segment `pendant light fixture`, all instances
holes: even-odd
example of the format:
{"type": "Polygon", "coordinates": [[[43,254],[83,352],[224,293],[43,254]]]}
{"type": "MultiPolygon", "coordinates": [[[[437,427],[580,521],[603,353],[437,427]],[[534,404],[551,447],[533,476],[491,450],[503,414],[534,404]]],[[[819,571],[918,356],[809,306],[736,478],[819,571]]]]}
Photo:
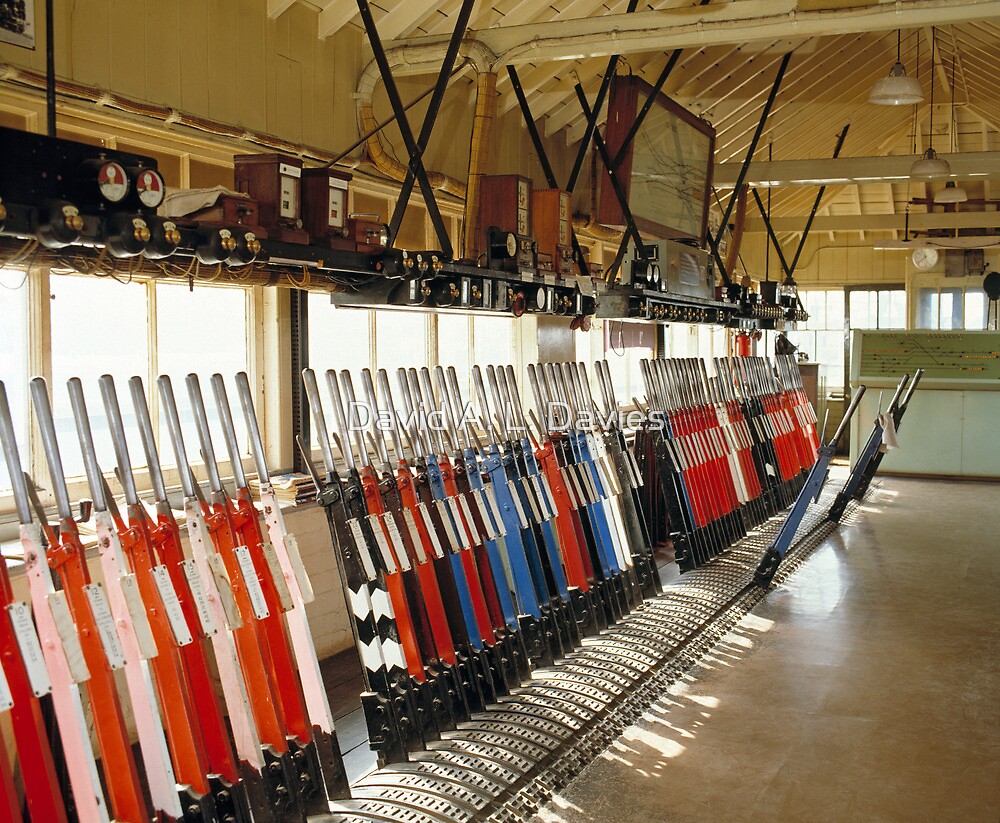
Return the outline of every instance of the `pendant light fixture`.
{"type": "Polygon", "coordinates": [[[917,78],[907,76],[905,68],[901,61],[901,32],[897,31],[897,60],[891,69],[888,76],[880,78],[874,85],[869,96],[869,102],[878,105],[911,105],[921,103],[923,99],[922,89],[917,78]]]}
{"type": "Polygon", "coordinates": [[[931,38],[931,54],[932,58],[930,76],[931,91],[930,96],[930,128],[928,138],[929,146],[922,156],[910,167],[910,177],[921,179],[932,179],[950,176],[951,171],[950,166],[946,160],[939,158],[933,148],[934,125],[934,65],[935,43],[935,29],[932,27],[931,38]]]}
{"type": "MultiPolygon", "coordinates": [[[[969,199],[965,189],[959,186],[954,182],[950,180],[934,195],[934,204],[953,204],[965,202],[969,199]]],[[[957,123],[955,119],[955,59],[953,55],[951,83],[951,110],[949,126],[950,148],[953,153],[956,148],[954,135],[957,128],[957,123]]]]}

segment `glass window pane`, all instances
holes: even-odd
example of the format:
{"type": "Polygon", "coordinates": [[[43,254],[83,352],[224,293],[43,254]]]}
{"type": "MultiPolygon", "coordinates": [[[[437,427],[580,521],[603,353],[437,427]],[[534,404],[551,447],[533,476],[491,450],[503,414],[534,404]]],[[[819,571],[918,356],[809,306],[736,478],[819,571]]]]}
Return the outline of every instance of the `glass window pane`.
{"type": "Polygon", "coordinates": [[[514,363],[514,319],[502,316],[475,316],[473,320],[474,362],[482,366],[490,364],[499,365],[505,365],[514,363]]]}
{"type": "Polygon", "coordinates": [[[878,329],[905,328],[905,292],[897,290],[882,290],[877,292],[878,308],[878,329]]]}
{"type": "Polygon", "coordinates": [[[66,477],[81,477],[84,473],[84,465],[66,387],[69,377],[79,377],[83,385],[99,463],[103,472],[111,472],[116,465],[114,452],[98,386],[98,377],[110,373],[114,378],[129,440],[130,457],[135,467],[145,462],[128,396],[127,380],[133,375],[148,376],[148,331],[146,286],[138,283],[124,284],[111,279],[86,276],[53,275],[50,280],[51,306],[52,376],[51,392],[54,418],[66,477]]]}
{"type": "MultiPolygon", "coordinates": [[[[23,271],[0,269],[0,328],[3,332],[0,336],[0,380],[4,383],[23,466],[28,468],[28,429],[27,425],[29,368],[27,311],[28,307],[28,274],[23,271]]],[[[0,489],[9,489],[11,485],[5,460],[0,460],[0,489]]]]}
{"type": "Polygon", "coordinates": [[[850,291],[850,325],[852,329],[868,329],[877,327],[877,294],[873,291],[850,291]]]}
{"type": "Polygon", "coordinates": [[[965,290],[964,321],[964,328],[971,330],[982,330],[986,328],[987,316],[987,301],[985,293],[981,288],[971,288],[965,290]]]}
{"type": "MultiPolygon", "coordinates": [[[[221,464],[229,459],[210,383],[211,374],[219,372],[229,383],[237,372],[247,370],[249,364],[246,291],[236,288],[196,288],[193,292],[185,285],[157,283],[156,292],[158,372],[170,377],[184,435],[187,455],[192,464],[200,462],[199,443],[185,379],[190,372],[198,375],[216,458],[221,464]]],[[[175,461],[164,417],[161,413],[160,456],[165,465],[174,465],[175,461]]],[[[241,414],[233,414],[244,455],[249,452],[241,414]]]]}
{"type": "Polygon", "coordinates": [[[844,326],[844,290],[831,290],[826,292],[826,309],[827,307],[825,329],[836,330],[842,330],[844,326]]]}
{"type": "Polygon", "coordinates": [[[803,302],[809,315],[809,318],[805,325],[806,329],[812,330],[824,327],[826,318],[826,292],[819,290],[815,290],[802,293],[803,302]]]}
{"type": "Polygon", "coordinates": [[[321,375],[328,369],[348,369],[355,371],[371,367],[371,311],[366,309],[343,308],[334,306],[326,294],[310,293],[308,299],[309,327],[308,338],[310,366],[321,375]]]}
{"type": "MultiPolygon", "coordinates": [[[[615,395],[621,403],[626,398],[630,398],[629,388],[630,384],[630,367],[627,349],[623,351],[608,351],[606,355],[615,395]]],[[[642,386],[640,373],[638,385],[642,386]]]]}
{"type": "Polygon", "coordinates": [[[468,402],[470,383],[470,316],[455,314],[441,314],[437,319],[438,363],[445,368],[451,366],[455,368],[463,399],[468,402]]]}
{"type": "Polygon", "coordinates": [[[936,288],[920,288],[917,294],[917,308],[916,327],[919,329],[938,329],[938,293],[936,288]]]}
{"type": "Polygon", "coordinates": [[[816,333],[816,346],[815,361],[821,364],[820,373],[825,378],[828,388],[839,389],[843,387],[844,377],[844,340],[842,331],[822,331],[816,333]]]}
{"type": "Polygon", "coordinates": [[[428,316],[421,312],[378,310],[374,311],[376,343],[376,367],[385,369],[394,376],[398,368],[419,368],[427,365],[428,329],[428,316]]]}
{"type": "Polygon", "coordinates": [[[962,329],[962,313],[963,305],[961,288],[953,287],[940,289],[940,329],[962,329]]]}

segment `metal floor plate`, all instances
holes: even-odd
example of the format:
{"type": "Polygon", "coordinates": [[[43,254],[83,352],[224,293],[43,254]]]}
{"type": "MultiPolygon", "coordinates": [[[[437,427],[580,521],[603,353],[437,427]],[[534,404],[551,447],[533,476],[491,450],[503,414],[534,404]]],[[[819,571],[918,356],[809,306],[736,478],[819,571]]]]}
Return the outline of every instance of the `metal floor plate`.
{"type": "MultiPolygon", "coordinates": [[[[557,664],[533,672],[531,680],[413,756],[412,761],[379,769],[352,786],[353,798],[334,805],[323,823],[430,823],[486,821],[493,823],[519,823],[531,817],[556,790],[567,783],[612,742],[676,680],[707,653],[766,593],[750,585],[761,554],[774,538],[784,519],[774,516],[707,565],[678,577],[657,597],[647,601],[601,634],[589,638],[557,664]]],[[[805,516],[794,545],[779,569],[776,580],[784,580],[837,525],[822,519],[836,493],[829,488],[805,516]]]]}

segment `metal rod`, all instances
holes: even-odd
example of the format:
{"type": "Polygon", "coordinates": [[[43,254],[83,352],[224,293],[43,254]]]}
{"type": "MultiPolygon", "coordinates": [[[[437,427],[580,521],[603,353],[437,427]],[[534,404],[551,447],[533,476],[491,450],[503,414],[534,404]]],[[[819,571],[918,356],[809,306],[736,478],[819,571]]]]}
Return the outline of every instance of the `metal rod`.
{"type": "Polygon", "coordinates": [[[185,379],[194,414],[203,460],[208,476],[210,489],[214,492],[224,491],[222,484],[210,431],[199,380],[198,375],[190,372],[185,379]]]}
{"type": "MultiPolygon", "coordinates": [[[[799,243],[788,272],[788,277],[792,278],[803,250],[813,222],[820,206],[821,201],[828,186],[824,185],[819,188],[808,219],[800,237],[799,243]]],[[[850,127],[850,123],[847,123],[839,135],[837,141],[833,154],[833,159],[838,158],[850,127]]]]}
{"type": "MultiPolygon", "coordinates": [[[[626,223],[626,235],[631,234],[636,245],[636,253],[644,262],[648,262],[648,256],[628,202],[628,197],[615,171],[611,165],[611,160],[606,146],[599,132],[595,130],[592,137],[604,164],[606,168],[626,223]]],[[[583,111],[587,117],[591,114],[587,100],[581,85],[577,83],[575,90],[583,111]]],[[[616,265],[611,268],[617,269],[616,265]]],[[[620,261],[616,260],[616,264],[620,261]]]]}
{"type": "Polygon", "coordinates": [[[349,469],[356,470],[357,466],[354,453],[350,443],[348,424],[336,373],[332,370],[327,370],[326,377],[328,389],[333,405],[335,423],[340,440],[342,454],[349,469]]]}
{"type": "MultiPolygon", "coordinates": [[[[99,378],[99,384],[106,415],[109,425],[118,468],[118,478],[124,492],[127,505],[134,506],[139,502],[130,459],[123,420],[113,377],[106,373],[99,378]]],[[[71,400],[75,389],[70,385],[71,400]]],[[[97,500],[95,495],[95,505],[97,500]]]]}
{"type": "MultiPolygon", "coordinates": [[[[359,10],[373,53],[374,58],[379,69],[391,107],[396,116],[398,127],[410,158],[410,164],[420,186],[430,218],[442,250],[446,257],[452,257],[452,246],[421,158],[421,150],[412,132],[383,46],[381,42],[368,0],[357,0],[359,10]]],[[[390,241],[395,243],[395,234],[390,241]]]]}
{"type": "Polygon", "coordinates": [[[54,0],[46,0],[45,8],[46,20],[46,97],[47,129],[48,137],[57,137],[56,112],[56,91],[54,30],[55,26],[54,16],[54,0]]]}
{"type": "MultiPolygon", "coordinates": [[[[548,155],[537,128],[537,124],[533,116],[518,75],[513,65],[508,65],[507,70],[512,86],[521,109],[524,121],[547,183],[550,188],[559,189],[558,183],[548,158],[548,155]]],[[[570,225],[571,242],[582,276],[589,277],[589,269],[587,265],[575,231],[570,225]]]]}
{"type": "Polygon", "coordinates": [[[176,458],[183,491],[186,498],[196,498],[197,492],[193,472],[188,461],[170,376],[162,375],[157,378],[157,384],[166,421],[176,458]]]}
{"type": "Polygon", "coordinates": [[[770,217],[762,200],[756,188],[751,186],[751,192],[756,203],[765,226],[769,239],[776,251],[783,271],[786,276],[791,275],[791,270],[771,224],[770,217]]]}
{"type": "Polygon", "coordinates": [[[248,488],[248,486],[242,463],[242,459],[236,435],[233,418],[223,377],[218,372],[211,376],[211,384],[220,419],[222,431],[229,455],[235,483],[238,489],[248,488]]]}
{"type": "Polygon", "coordinates": [[[729,201],[720,225],[723,229],[728,223],[737,200],[736,194],[744,184],[754,153],[765,128],[766,123],[780,87],[786,70],[793,53],[789,52],[784,55],[780,65],[750,145],[736,182],[733,195],[729,201]]]}
{"type": "MultiPolygon", "coordinates": [[[[331,446],[323,409],[314,372],[311,368],[303,369],[302,377],[307,399],[316,428],[316,435],[320,445],[325,468],[328,474],[334,474],[336,465],[331,446]]],[[[313,466],[307,449],[303,454],[307,464],[313,466]]]]}
{"type": "MultiPolygon", "coordinates": [[[[142,379],[135,375],[128,382],[145,455],[147,468],[153,488],[155,499],[159,502],[167,502],[167,494],[157,447],[153,431],[142,379]]],[[[104,388],[102,383],[102,393],[104,388]]]]}
{"type": "MultiPolygon", "coordinates": [[[[340,372],[340,379],[344,394],[344,398],[347,402],[347,421],[351,435],[354,439],[360,457],[364,466],[372,466],[372,460],[365,441],[363,428],[359,414],[355,425],[354,413],[362,404],[356,398],[351,376],[349,371],[345,369],[340,372]]],[[[329,382],[332,370],[326,373],[329,382]]]]}
{"type": "Polygon", "coordinates": [[[830,443],[830,447],[835,447],[849,424],[851,419],[857,408],[860,401],[866,390],[865,385],[860,385],[852,398],[851,402],[842,419],[830,443]]]}
{"type": "Polygon", "coordinates": [[[94,509],[99,512],[107,511],[108,505],[104,487],[103,476],[97,461],[96,451],[85,400],[82,383],[78,377],[72,377],[66,382],[70,399],[71,407],[83,457],[85,470],[93,501],[94,509]]]}
{"type": "MultiPolygon", "coordinates": [[[[394,239],[398,233],[413,189],[415,169],[415,164],[418,160],[422,166],[422,158],[431,136],[459,49],[470,19],[475,0],[463,0],[438,76],[421,128],[417,141],[418,156],[411,155],[405,178],[402,184],[390,222],[390,236],[394,239]]],[[[446,256],[451,257],[452,253],[449,240],[446,256]]]]}
{"type": "Polygon", "coordinates": [[[237,390],[244,416],[247,431],[249,435],[258,478],[261,483],[267,481],[269,475],[263,441],[256,415],[248,376],[246,372],[239,372],[236,376],[237,390]]]}
{"type": "MultiPolygon", "coordinates": [[[[592,137],[596,130],[598,118],[603,107],[604,100],[609,90],[611,81],[616,71],[619,58],[617,54],[610,57],[596,98],[592,114],[587,117],[587,124],[565,189],[572,193],[582,171],[583,165],[587,155],[592,137]]],[[[625,12],[629,14],[634,12],[638,4],[638,0],[630,0],[625,12]]]]}
{"type": "Polygon", "coordinates": [[[385,369],[379,369],[377,375],[379,390],[387,406],[390,422],[390,429],[393,437],[394,449],[401,460],[406,460],[405,444],[403,440],[397,411],[394,405],[387,373],[385,369]]]}
{"type": "MultiPolygon", "coordinates": [[[[387,126],[397,119],[395,114],[391,114],[388,118],[360,137],[347,148],[340,152],[335,157],[324,164],[321,168],[330,168],[373,137],[378,134],[387,126]]],[[[407,111],[433,93],[437,85],[430,87],[408,103],[404,105],[403,110],[407,111]]],[[[467,58],[451,72],[448,79],[449,83],[466,68],[471,64],[467,58]]]]}
{"type": "Polygon", "coordinates": [[[0,444],[3,450],[13,491],[18,518],[21,524],[30,524],[32,520],[32,515],[27,484],[23,473],[8,400],[4,383],[0,380],[0,444]]]}
{"type": "Polygon", "coordinates": [[[66,520],[71,520],[73,515],[62,463],[45,378],[37,377],[31,380],[30,388],[51,478],[52,488],[60,518],[66,520]]]}

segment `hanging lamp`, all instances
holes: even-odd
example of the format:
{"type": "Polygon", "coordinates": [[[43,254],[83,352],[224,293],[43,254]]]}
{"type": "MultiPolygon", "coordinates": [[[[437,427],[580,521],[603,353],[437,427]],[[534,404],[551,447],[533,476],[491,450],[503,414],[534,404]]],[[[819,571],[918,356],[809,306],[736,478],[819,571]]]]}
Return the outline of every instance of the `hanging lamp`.
{"type": "Polygon", "coordinates": [[[922,88],[918,79],[907,75],[905,68],[901,61],[901,32],[897,31],[897,61],[892,67],[888,75],[877,80],[872,89],[869,96],[869,102],[878,105],[889,105],[894,106],[920,104],[923,100],[922,88]]]}
{"type": "MultiPolygon", "coordinates": [[[[949,180],[942,189],[935,193],[934,204],[953,204],[965,202],[969,199],[965,189],[958,185],[953,181],[949,180]]],[[[950,149],[954,152],[956,148],[954,135],[957,129],[957,123],[955,119],[955,58],[953,57],[952,66],[951,89],[950,149]]]]}
{"type": "Polygon", "coordinates": [[[930,126],[928,138],[929,146],[922,156],[912,164],[909,177],[921,179],[932,179],[950,176],[951,170],[947,161],[937,156],[933,148],[934,94],[934,54],[935,32],[932,27],[932,43],[931,50],[932,62],[931,66],[930,118],[930,126]]]}

